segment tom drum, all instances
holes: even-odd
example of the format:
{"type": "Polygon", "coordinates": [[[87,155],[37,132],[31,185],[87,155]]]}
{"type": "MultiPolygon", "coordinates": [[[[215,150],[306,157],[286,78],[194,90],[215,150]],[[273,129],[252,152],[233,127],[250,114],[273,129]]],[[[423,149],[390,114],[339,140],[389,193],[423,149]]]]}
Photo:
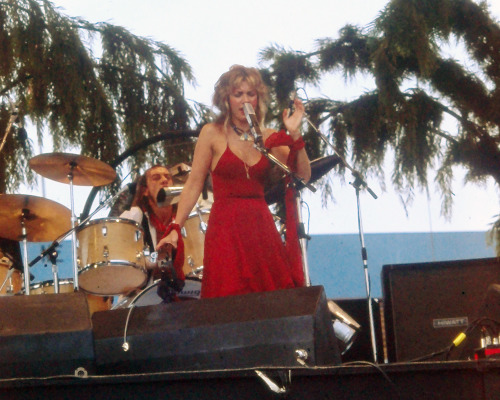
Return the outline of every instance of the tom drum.
{"type": "Polygon", "coordinates": [[[143,286],[147,279],[147,272],[145,266],[143,229],[135,221],[121,218],[105,218],[91,221],[83,226],[77,233],[77,261],[79,273],[79,287],[89,293],[99,295],[119,295],[143,286]]]}

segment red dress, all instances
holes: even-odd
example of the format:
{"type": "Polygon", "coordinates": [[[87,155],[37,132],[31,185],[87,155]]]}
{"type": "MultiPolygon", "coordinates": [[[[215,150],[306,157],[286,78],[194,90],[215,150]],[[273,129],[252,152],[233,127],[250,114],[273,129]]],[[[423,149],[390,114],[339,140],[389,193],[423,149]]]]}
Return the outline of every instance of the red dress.
{"type": "Polygon", "coordinates": [[[203,298],[243,294],[295,287],[291,275],[285,247],[264,197],[264,183],[270,168],[270,161],[262,155],[258,163],[248,168],[249,180],[245,164],[227,147],[212,174],[214,201],[211,210],[205,240],[203,277],[201,294],[203,298]]]}

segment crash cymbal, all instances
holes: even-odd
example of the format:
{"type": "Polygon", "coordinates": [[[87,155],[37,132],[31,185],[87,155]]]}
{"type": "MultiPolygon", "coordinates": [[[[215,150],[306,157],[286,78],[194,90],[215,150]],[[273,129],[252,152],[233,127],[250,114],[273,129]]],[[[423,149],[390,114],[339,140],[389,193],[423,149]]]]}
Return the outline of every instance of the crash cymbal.
{"type": "Polygon", "coordinates": [[[1,236],[5,238],[18,241],[22,240],[22,226],[21,222],[24,216],[27,238],[28,242],[50,242],[55,240],[64,233],[71,229],[71,211],[64,206],[56,202],[40,197],[28,195],[12,194],[0,194],[0,225],[2,228],[1,236]]]}
{"type": "Polygon", "coordinates": [[[97,159],[77,154],[63,153],[46,153],[34,157],[28,162],[31,168],[44,177],[63,183],[69,183],[70,181],[68,176],[71,171],[73,175],[72,181],[74,185],[83,186],[102,186],[113,182],[116,177],[116,172],[111,166],[97,159]]]}
{"type": "MultiPolygon", "coordinates": [[[[330,155],[313,160],[310,164],[311,166],[311,177],[308,183],[312,184],[320,179],[336,165],[340,162],[340,158],[335,155],[330,155]]],[[[283,199],[284,197],[286,183],[284,178],[282,177],[268,186],[265,191],[265,197],[267,204],[271,205],[283,199]]],[[[304,188],[304,186],[299,184],[298,189],[300,190],[304,188]]],[[[280,176],[282,176],[280,169],[280,176]]]]}

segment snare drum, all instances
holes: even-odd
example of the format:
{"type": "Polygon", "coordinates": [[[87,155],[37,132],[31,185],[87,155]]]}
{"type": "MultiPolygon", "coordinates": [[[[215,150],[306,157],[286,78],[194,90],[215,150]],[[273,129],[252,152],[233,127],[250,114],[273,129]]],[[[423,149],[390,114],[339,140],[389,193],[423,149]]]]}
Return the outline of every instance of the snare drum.
{"type": "Polygon", "coordinates": [[[79,272],[79,286],[88,293],[99,295],[116,295],[126,293],[145,284],[147,279],[147,272],[145,266],[143,230],[139,224],[132,220],[121,218],[106,218],[89,221],[77,234],[77,249],[78,257],[77,261],[79,272]]]}
{"type": "Polygon", "coordinates": [[[0,287],[2,288],[0,291],[0,296],[13,295],[21,291],[22,285],[22,275],[20,271],[16,269],[11,269],[9,278],[9,269],[13,263],[8,262],[4,262],[3,257],[0,261],[0,287]]]}
{"type": "Polygon", "coordinates": [[[183,268],[186,277],[196,277],[201,278],[201,275],[203,267],[204,245],[206,227],[209,216],[209,210],[199,210],[191,213],[186,221],[182,230],[182,234],[184,243],[184,250],[185,258],[183,268]]]}
{"type": "MultiPolygon", "coordinates": [[[[90,316],[97,311],[105,311],[111,309],[112,301],[112,297],[106,296],[99,296],[88,294],[86,294],[89,310],[90,316]]],[[[53,281],[45,281],[31,285],[30,286],[30,295],[49,294],[55,294],[55,286],[53,281]]],[[[71,293],[74,291],[73,280],[71,279],[60,279],[59,282],[59,293],[71,293]]]]}

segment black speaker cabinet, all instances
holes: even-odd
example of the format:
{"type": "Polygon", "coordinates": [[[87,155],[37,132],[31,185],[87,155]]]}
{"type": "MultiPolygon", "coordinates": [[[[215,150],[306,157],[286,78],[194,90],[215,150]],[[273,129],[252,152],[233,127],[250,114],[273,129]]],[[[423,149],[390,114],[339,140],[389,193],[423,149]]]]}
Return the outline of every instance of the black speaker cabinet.
{"type": "Polygon", "coordinates": [[[94,329],[96,360],[99,373],[120,373],[180,370],[203,370],[274,366],[298,366],[296,350],[305,350],[307,356],[306,363],[310,365],[335,365],[341,362],[323,287],[316,286],[210,299],[195,300],[132,308],[128,325],[127,338],[130,348],[127,352],[123,350],[125,323],[131,309],[120,309],[93,313],[92,321],[94,329]]]}
{"type": "MultiPolygon", "coordinates": [[[[384,265],[382,269],[382,278],[384,301],[384,310],[389,361],[408,361],[418,359],[440,351],[451,345],[456,337],[474,324],[475,320],[480,317],[485,295],[490,284],[500,282],[500,260],[495,258],[411,264],[384,265]]],[[[472,359],[476,348],[480,348],[480,331],[476,328],[468,334],[466,340],[448,354],[448,359],[472,359]]],[[[442,354],[433,358],[444,359],[446,355],[442,354]]]]}
{"type": "Polygon", "coordinates": [[[36,295],[6,296],[0,296],[0,374],[1,378],[12,377],[31,377],[67,375],[73,375],[78,368],[84,368],[87,372],[91,373],[95,370],[92,327],[85,294],[81,293],[67,293],[36,295]]]}

